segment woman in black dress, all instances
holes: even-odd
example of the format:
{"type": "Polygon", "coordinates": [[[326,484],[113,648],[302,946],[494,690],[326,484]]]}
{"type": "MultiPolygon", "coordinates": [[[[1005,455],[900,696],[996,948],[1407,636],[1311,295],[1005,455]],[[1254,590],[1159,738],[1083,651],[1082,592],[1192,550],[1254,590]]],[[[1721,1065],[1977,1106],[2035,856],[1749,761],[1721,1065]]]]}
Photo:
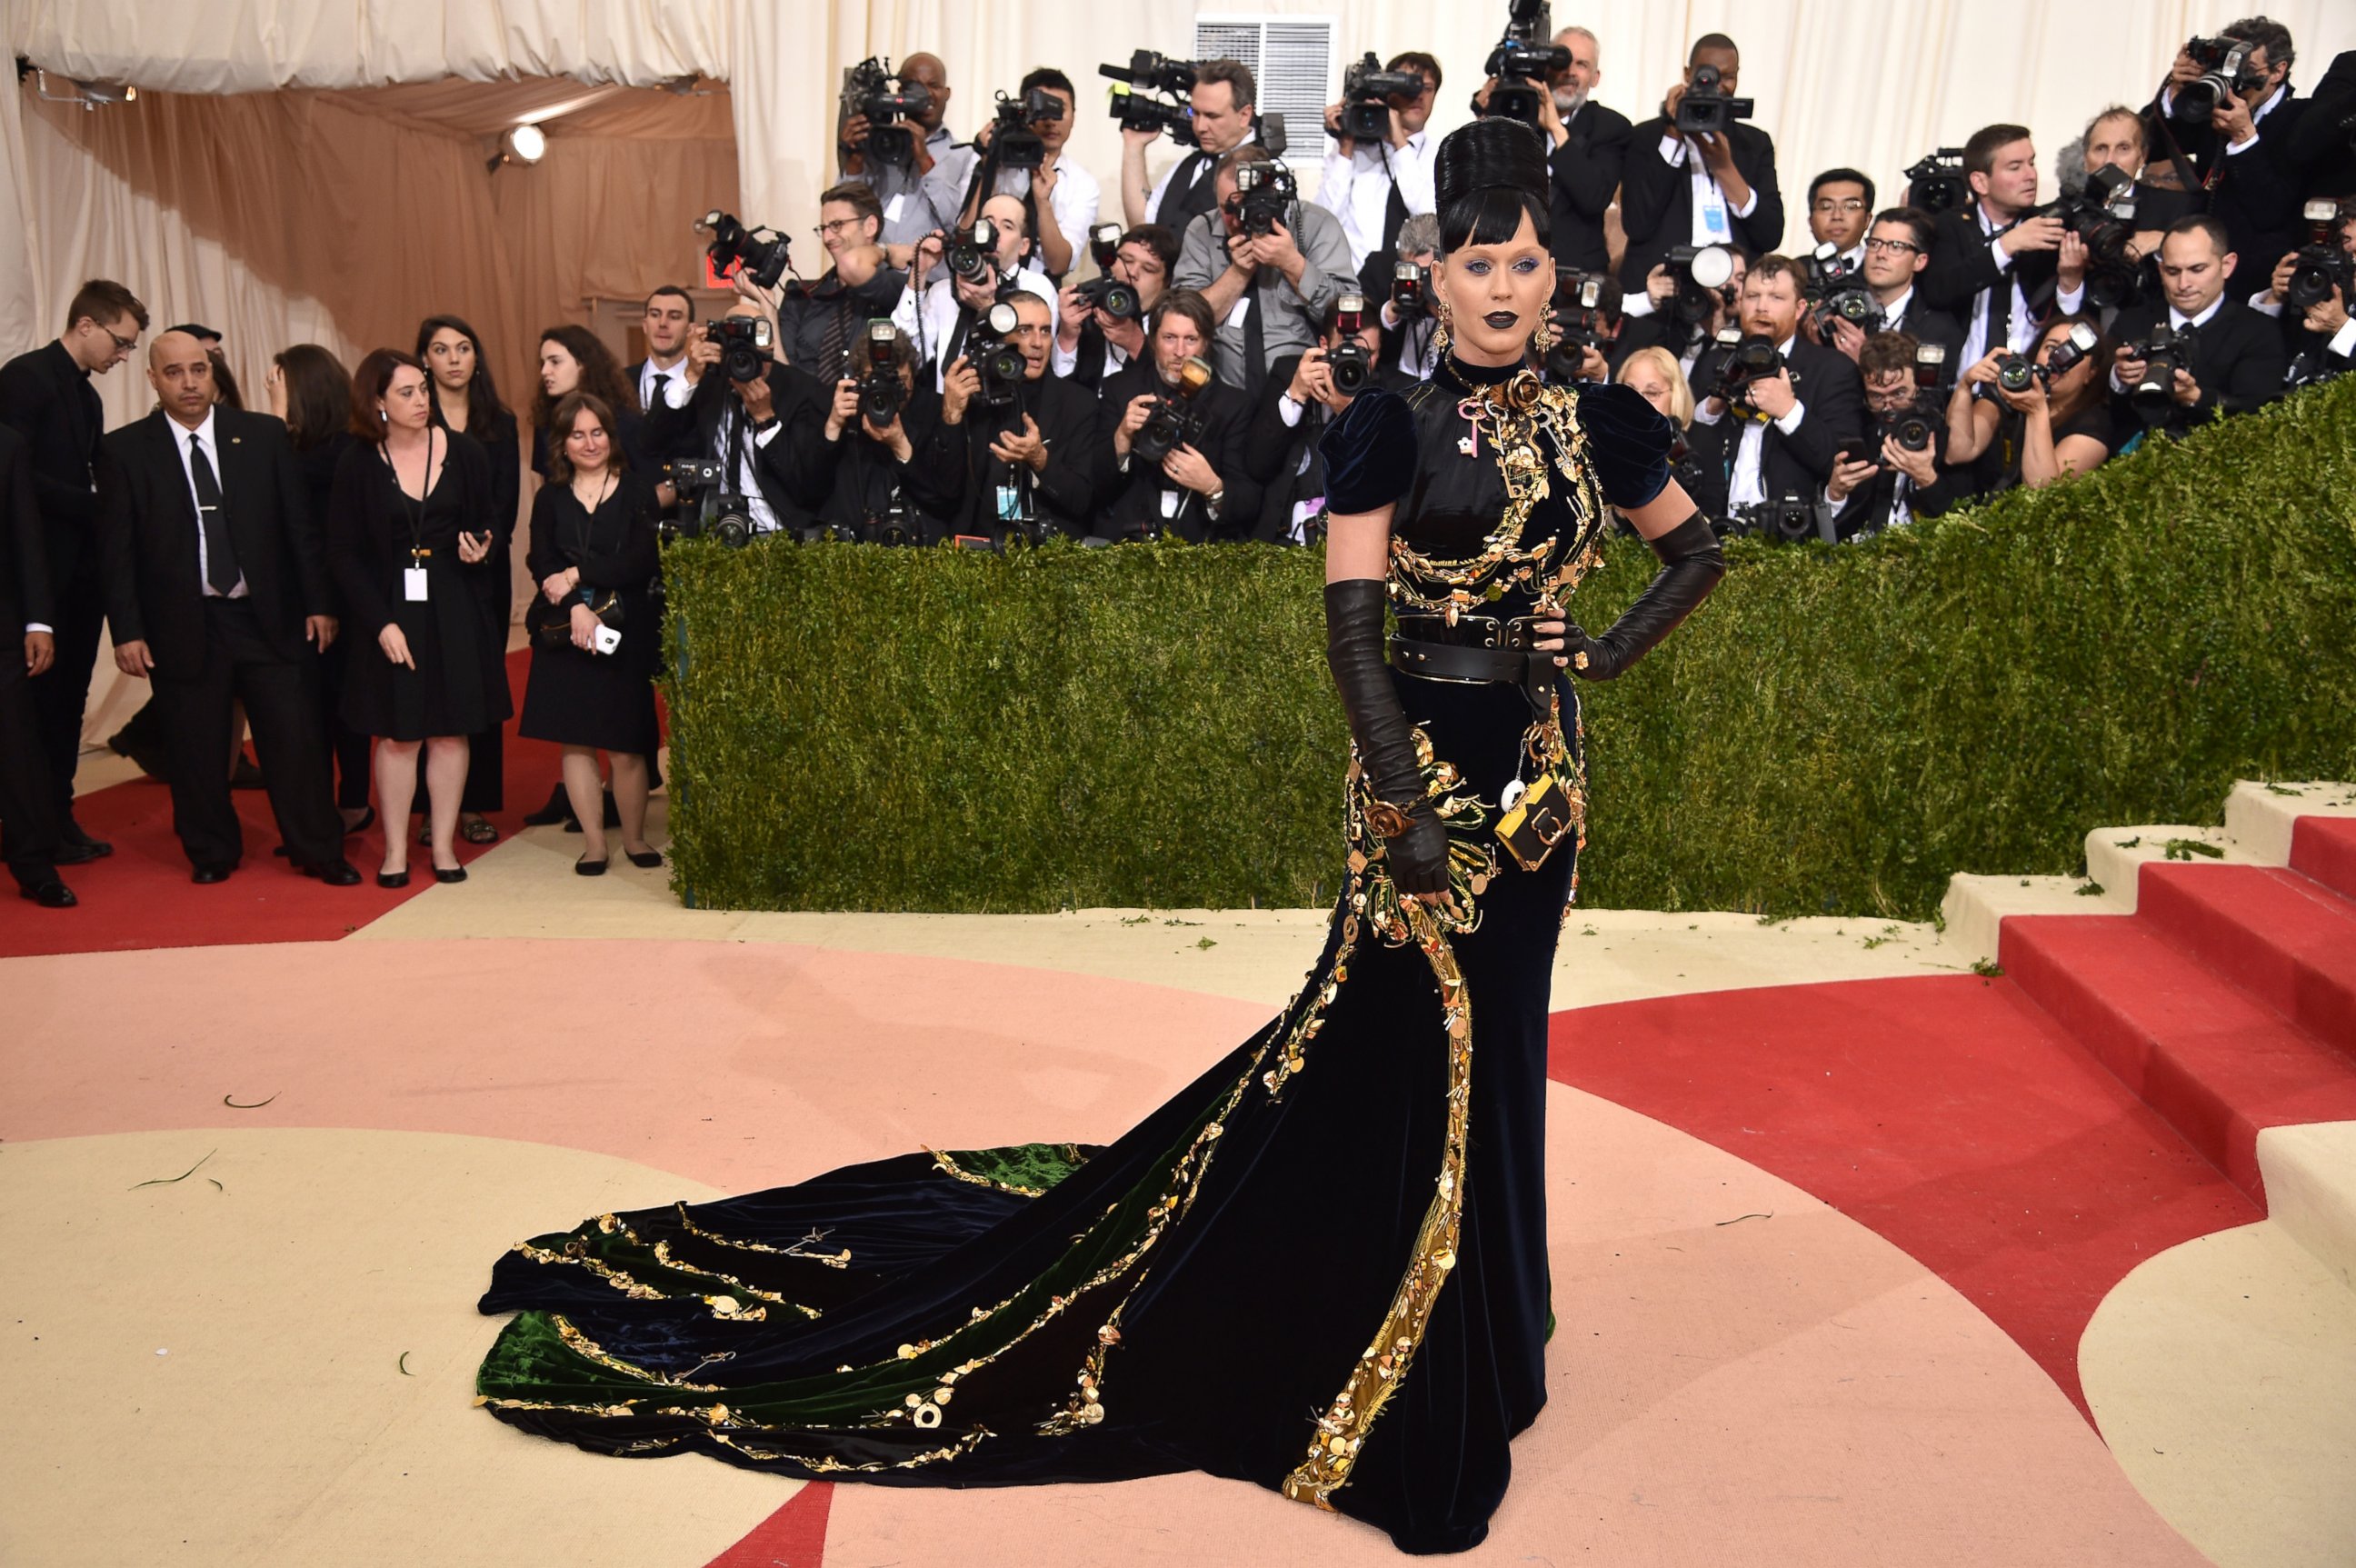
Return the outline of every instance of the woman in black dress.
{"type": "MultiPolygon", "coordinates": [[[[428,371],[434,421],[448,430],[475,438],[489,457],[493,491],[494,538],[490,558],[473,578],[494,625],[504,629],[512,618],[511,540],[518,518],[523,460],[517,418],[502,403],[479,335],[462,317],[438,314],[420,323],[415,353],[428,371]]],[[[469,764],[461,805],[460,832],[472,843],[488,844],[499,835],[484,813],[503,810],[504,751],[502,732],[497,725],[468,736],[469,764]]]]}
{"type": "Polygon", "coordinates": [[[387,843],[379,886],[400,886],[408,883],[408,822],[422,743],[425,747],[434,867],[439,882],[465,880],[453,846],[467,762],[465,736],[502,722],[511,712],[503,663],[504,628],[492,627],[473,578],[490,560],[495,504],[488,460],[479,444],[434,424],[424,368],[410,354],[380,348],[364,359],[351,383],[356,443],[338,466],[331,506],[330,553],[355,636],[373,645],[356,649],[347,673],[343,714],[352,727],[377,737],[374,772],[387,843]]]}
{"type": "Polygon", "coordinates": [[[532,629],[533,658],[519,734],[562,746],[564,786],[586,841],[576,872],[600,875],[607,865],[597,752],[609,754],[624,851],[635,866],[656,868],[662,858],[643,838],[649,790],[648,763],[659,742],[652,683],[659,647],[649,586],[659,567],[651,484],[628,468],[615,441],[615,415],[602,399],[577,392],[559,401],[552,413],[552,428],[563,435],[548,448],[549,481],[535,496],[527,563],[539,589],[527,619],[532,629]],[[601,651],[596,636],[602,627],[619,633],[619,646],[601,651]]]}
{"type": "MultiPolygon", "coordinates": [[[[309,497],[315,527],[325,536],[330,532],[335,476],[344,456],[357,439],[351,433],[351,374],[331,351],[318,344],[298,344],[278,353],[265,380],[272,412],[286,424],[309,497]]],[[[369,801],[369,737],[343,722],[341,704],[352,639],[339,637],[319,656],[320,694],[337,800],[348,834],[364,831],[375,819],[369,801]]],[[[349,623],[349,614],[337,595],[338,623],[349,623]]]]}
{"type": "Polygon", "coordinates": [[[1343,889],[1318,962],[1284,1014],[1108,1147],[1039,1144],[886,1158],[744,1198],[612,1215],[521,1245],[499,1261],[484,1310],[526,1309],[499,1335],[477,1386],[499,1419],[605,1453],[699,1453],[795,1476],[948,1487],[1110,1479],[1200,1467],[1374,1523],[1409,1552],[1475,1546],[1508,1483],[1509,1441],[1543,1406],[1549,1299],[1543,1157],[1548,981],[1585,815],[1577,693],[1561,670],[1599,681],[1625,671],[1708,594],[1722,569],[1713,532],[1668,475],[1673,427],[1628,387],[1544,381],[1553,282],[1545,149],[1518,121],[1483,118],[1451,134],[1435,165],[1444,251],[1433,284],[1454,349],[1409,393],[1362,392],[1329,431],[1328,653],[1355,743],[1344,786],[1343,889]],[[1610,504],[1622,510],[1665,564],[1636,605],[1600,638],[1567,625],[1561,607],[1596,559],[1610,504]],[[1386,600],[1400,613],[1392,666],[1382,658],[1386,600]]]}
{"type": "Polygon", "coordinates": [[[2069,313],[2042,324],[2027,357],[2036,372],[2024,389],[2006,390],[1998,380],[1999,366],[2010,351],[1994,349],[1960,375],[1949,402],[1946,462],[1951,466],[1971,465],[1978,492],[1990,495],[2019,487],[2036,489],[2098,467],[2124,444],[2115,418],[2106,375],[2114,358],[2112,343],[2094,317],[2069,313]]]}

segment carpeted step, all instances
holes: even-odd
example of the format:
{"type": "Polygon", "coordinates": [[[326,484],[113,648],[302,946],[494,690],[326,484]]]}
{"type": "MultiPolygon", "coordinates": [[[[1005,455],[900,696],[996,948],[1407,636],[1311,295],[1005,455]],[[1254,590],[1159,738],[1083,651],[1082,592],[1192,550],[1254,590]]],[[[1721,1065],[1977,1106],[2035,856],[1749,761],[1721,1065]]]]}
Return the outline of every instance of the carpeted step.
{"type": "Polygon", "coordinates": [[[2070,1035],[2172,1125],[2185,1140],[2254,1198],[2264,1201],[2264,1182],[2254,1146],[2259,1130],[2286,1123],[2356,1119],[2356,1062],[2297,1027],[2280,1014],[2192,959],[2142,918],[2043,916],[2009,918],[2002,931],[2001,960],[2005,972],[2070,1035]]]}
{"type": "Polygon", "coordinates": [[[2340,895],[2356,899],[2356,817],[2300,816],[2294,830],[2290,855],[2290,866],[2340,895]]]}
{"type": "Polygon", "coordinates": [[[2147,863],[2141,869],[2136,918],[2149,922],[2160,935],[2325,1042],[2356,1056],[2356,904],[2297,872],[2272,867],[2147,863]]]}

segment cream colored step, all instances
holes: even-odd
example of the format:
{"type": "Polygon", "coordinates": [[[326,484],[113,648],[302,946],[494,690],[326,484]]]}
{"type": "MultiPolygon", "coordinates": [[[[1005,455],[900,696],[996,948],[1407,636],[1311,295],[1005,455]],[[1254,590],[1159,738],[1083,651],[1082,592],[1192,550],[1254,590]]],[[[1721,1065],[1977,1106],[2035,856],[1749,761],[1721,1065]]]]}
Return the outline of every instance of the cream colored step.
{"type": "Polygon", "coordinates": [[[2017,915],[2129,914],[2133,912],[2131,894],[2125,899],[2107,886],[2098,886],[2087,878],[2069,876],[2013,876],[1959,874],[1953,876],[1941,907],[1944,926],[1941,941],[1965,963],[1997,961],[2001,919],[2017,915]]]}
{"type": "Polygon", "coordinates": [[[2235,784],[2225,805],[2225,832],[2262,864],[2288,865],[2294,823],[2299,815],[2356,817],[2356,786],[2332,781],[2241,781],[2235,784]]]}
{"type": "Polygon", "coordinates": [[[2275,1127],[2259,1132],[2256,1147],[2265,1183],[2269,1218],[2314,1255],[2346,1286],[2356,1291],[2356,1122],[2336,1122],[2275,1127]]]}

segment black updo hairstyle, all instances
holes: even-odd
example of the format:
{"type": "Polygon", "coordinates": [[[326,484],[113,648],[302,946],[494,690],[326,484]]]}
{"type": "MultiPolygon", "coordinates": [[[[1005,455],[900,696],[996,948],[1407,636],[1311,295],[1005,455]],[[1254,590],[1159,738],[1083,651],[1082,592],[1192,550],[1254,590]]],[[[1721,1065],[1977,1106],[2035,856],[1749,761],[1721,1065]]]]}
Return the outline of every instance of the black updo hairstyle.
{"type": "Polygon", "coordinates": [[[1471,245],[1495,245],[1510,242],[1526,213],[1537,241],[1544,245],[1550,242],[1548,164],[1539,133],[1521,121],[1501,117],[1475,119],[1446,135],[1439,149],[1435,167],[1436,202],[1440,220],[1442,254],[1471,245]]]}

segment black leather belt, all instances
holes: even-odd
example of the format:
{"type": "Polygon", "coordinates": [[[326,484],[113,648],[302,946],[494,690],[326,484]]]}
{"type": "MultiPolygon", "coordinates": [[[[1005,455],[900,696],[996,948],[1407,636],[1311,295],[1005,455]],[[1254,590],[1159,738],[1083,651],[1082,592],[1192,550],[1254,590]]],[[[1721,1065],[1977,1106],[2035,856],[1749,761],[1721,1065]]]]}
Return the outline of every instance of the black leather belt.
{"type": "Polygon", "coordinates": [[[1551,687],[1558,671],[1553,653],[1529,650],[1537,636],[1534,618],[1461,617],[1452,628],[1438,617],[1401,617],[1398,633],[1387,639],[1389,660],[1396,670],[1419,677],[1468,683],[1507,683],[1521,687],[1536,711],[1542,714],[1549,709],[1551,687]]]}

